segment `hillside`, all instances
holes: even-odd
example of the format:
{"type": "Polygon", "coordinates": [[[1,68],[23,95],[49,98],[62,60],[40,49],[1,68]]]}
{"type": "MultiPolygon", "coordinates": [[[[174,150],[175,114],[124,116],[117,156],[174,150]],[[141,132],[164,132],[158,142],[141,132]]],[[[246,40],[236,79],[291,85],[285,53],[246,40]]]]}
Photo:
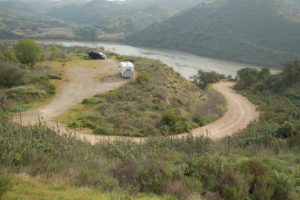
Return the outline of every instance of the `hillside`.
{"type": "Polygon", "coordinates": [[[61,20],[50,17],[43,16],[41,12],[37,9],[28,4],[21,1],[0,1],[0,39],[17,39],[23,37],[29,37],[42,38],[46,34],[50,35],[64,38],[70,36],[70,25],[61,20]],[[58,29],[59,31],[54,32],[58,29]]]}
{"type": "Polygon", "coordinates": [[[222,58],[227,59],[260,65],[278,67],[288,59],[299,58],[300,49],[298,44],[300,43],[300,24],[298,20],[299,7],[291,1],[287,0],[286,1],[270,0],[265,1],[261,0],[216,0],[203,3],[191,9],[177,15],[161,23],[155,23],[144,30],[136,33],[128,37],[128,44],[177,49],[191,52],[200,55],[222,58]]]}
{"type": "MultiPolygon", "coordinates": [[[[214,91],[205,91],[201,90],[192,83],[188,81],[170,68],[158,61],[147,59],[120,57],[125,60],[133,60],[137,71],[137,78],[133,80],[117,89],[104,94],[98,94],[93,97],[86,99],[80,104],[71,109],[57,119],[70,127],[84,130],[86,128],[90,130],[97,135],[109,135],[128,136],[143,137],[147,136],[170,135],[186,132],[190,130],[211,122],[223,115],[224,111],[224,98],[214,91]]],[[[117,57],[113,54],[113,58],[117,57]]]]}
{"type": "Polygon", "coordinates": [[[75,0],[65,1],[57,1],[45,0],[41,1],[33,0],[0,0],[0,39],[16,39],[22,37],[44,39],[63,39],[94,40],[123,41],[125,36],[134,32],[140,31],[155,22],[159,22],[186,8],[191,7],[199,0],[191,0],[187,2],[180,0],[176,0],[170,6],[170,1],[129,1],[112,1],[102,0],[80,1],[75,0]]]}
{"type": "MultiPolygon", "coordinates": [[[[12,122],[13,107],[27,109],[26,105],[54,95],[56,81],[64,83],[62,70],[69,67],[70,56],[80,57],[75,63],[84,63],[92,70],[97,61],[93,61],[93,65],[81,56],[84,49],[66,48],[65,57],[60,57],[65,51],[53,46],[42,49],[43,59],[48,63],[57,62],[55,69],[39,62],[22,64],[15,57],[21,58],[16,48],[8,48],[3,45],[0,49],[1,70],[0,89],[0,199],[7,200],[23,199],[28,200],[58,199],[63,200],[133,199],[195,200],[239,200],[243,199],[260,200],[298,200],[300,196],[300,167],[299,163],[300,143],[300,108],[300,64],[297,60],[287,63],[283,72],[273,75],[266,68],[261,70],[250,68],[243,69],[238,72],[238,81],[235,89],[246,96],[257,105],[262,114],[260,121],[252,124],[239,134],[219,141],[212,141],[207,138],[187,136],[179,139],[167,137],[150,137],[142,143],[135,143],[127,141],[105,141],[93,146],[85,142],[80,141],[71,135],[60,135],[56,127],[48,128],[43,122],[36,125],[23,126],[12,122]]],[[[139,69],[138,77],[122,90],[117,90],[85,100],[85,105],[89,107],[94,105],[98,108],[94,113],[101,113],[105,108],[109,115],[121,109],[127,113],[131,105],[140,105],[140,119],[146,118],[148,106],[163,110],[160,105],[165,106],[157,98],[172,97],[185,99],[186,95],[199,96],[199,89],[193,90],[193,86],[174,72],[155,61],[148,60],[146,64],[139,65],[138,60],[133,60],[139,69]],[[148,90],[157,91],[157,96],[152,100],[150,93],[146,96],[142,94],[144,86],[148,90]],[[156,67],[168,73],[163,77],[156,73],[156,67]],[[125,93],[134,89],[136,93],[132,96],[125,93]],[[166,87],[154,87],[153,84],[165,84],[166,87]]],[[[180,102],[169,98],[171,109],[177,110],[195,99],[180,102]]],[[[121,60],[125,58],[112,54],[111,57],[121,60]]],[[[174,125],[171,117],[164,121],[174,125]]],[[[130,117],[139,111],[133,108],[130,117]]],[[[186,116],[194,111],[192,106],[186,116]]],[[[214,108],[216,103],[209,101],[214,108]]],[[[91,121],[97,118],[86,118],[91,121]]]]}
{"type": "Polygon", "coordinates": [[[170,6],[170,2],[166,1],[154,1],[156,2],[148,1],[120,1],[93,0],[81,5],[75,4],[70,4],[57,8],[50,9],[47,13],[47,15],[77,24],[91,24],[105,32],[110,33],[123,33],[127,34],[144,29],[153,23],[169,17],[173,15],[177,12],[187,7],[190,7],[195,4],[196,0],[191,0],[185,4],[183,0],[178,0],[174,2],[174,6],[170,6]],[[80,12],[81,18],[77,17],[80,12]]]}

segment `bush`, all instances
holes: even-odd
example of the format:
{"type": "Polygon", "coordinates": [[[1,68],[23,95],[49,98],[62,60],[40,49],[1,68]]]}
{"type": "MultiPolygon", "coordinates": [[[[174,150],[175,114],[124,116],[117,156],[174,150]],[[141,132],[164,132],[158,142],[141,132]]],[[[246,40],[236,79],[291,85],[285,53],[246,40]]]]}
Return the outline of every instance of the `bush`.
{"type": "Polygon", "coordinates": [[[149,82],[150,79],[149,76],[148,76],[145,74],[139,74],[136,79],[136,83],[139,84],[141,84],[149,82]]]}
{"type": "Polygon", "coordinates": [[[166,193],[170,195],[173,195],[179,198],[180,199],[184,200],[188,198],[191,194],[189,190],[182,182],[177,180],[175,181],[171,180],[173,181],[169,181],[164,184],[164,193],[166,193]]]}
{"type": "Polygon", "coordinates": [[[166,111],[162,116],[158,126],[162,130],[166,133],[174,134],[179,133],[183,133],[187,131],[188,131],[188,126],[185,121],[180,115],[172,111],[166,111]]]}
{"type": "Polygon", "coordinates": [[[166,176],[167,176],[164,170],[164,167],[163,162],[157,160],[153,160],[150,162],[145,164],[147,165],[139,172],[138,182],[140,183],[142,192],[153,192],[157,194],[161,194],[163,189],[162,186],[164,181],[166,181],[166,176]]]}
{"type": "Polygon", "coordinates": [[[15,48],[15,53],[20,62],[24,64],[31,64],[31,65],[35,64],[35,62],[41,59],[41,49],[38,43],[37,44],[34,40],[26,39],[20,39],[15,48]]]}
{"type": "Polygon", "coordinates": [[[48,78],[55,80],[60,80],[63,78],[61,76],[53,74],[50,74],[49,73],[48,78]]]}
{"type": "Polygon", "coordinates": [[[107,128],[103,128],[100,127],[96,128],[93,132],[94,134],[99,135],[112,135],[112,133],[113,131],[107,128]]]}
{"type": "Polygon", "coordinates": [[[22,78],[24,75],[25,74],[23,70],[15,64],[6,62],[1,62],[0,65],[0,85],[1,85],[5,87],[10,87],[18,85],[22,82],[22,78]]]}
{"type": "Polygon", "coordinates": [[[248,179],[250,187],[249,190],[249,196],[253,199],[268,199],[272,194],[273,193],[274,181],[271,176],[271,170],[269,166],[256,159],[249,159],[245,161],[240,165],[240,169],[241,173],[245,175],[248,179]]]}
{"type": "Polygon", "coordinates": [[[11,182],[10,178],[6,176],[0,172],[0,200],[2,199],[3,195],[11,189],[11,182]]]}
{"type": "Polygon", "coordinates": [[[289,177],[283,174],[277,173],[276,172],[274,176],[275,182],[275,187],[274,192],[271,198],[273,199],[271,200],[278,200],[289,199],[293,199],[293,193],[295,190],[295,186],[292,180],[293,180],[293,177],[289,177]]]}
{"type": "Polygon", "coordinates": [[[81,186],[91,186],[96,188],[100,188],[101,190],[110,191],[118,186],[118,181],[111,176],[107,175],[102,172],[98,170],[87,169],[83,169],[78,176],[78,185],[81,186]]]}
{"type": "Polygon", "coordinates": [[[196,115],[198,116],[194,116],[193,118],[193,121],[199,125],[200,126],[204,126],[205,124],[205,119],[203,117],[196,115]]]}
{"type": "Polygon", "coordinates": [[[81,102],[83,103],[81,104],[96,104],[101,103],[101,100],[100,99],[96,97],[91,97],[93,98],[85,99],[81,102]]]}
{"type": "Polygon", "coordinates": [[[297,133],[295,128],[293,124],[289,122],[286,122],[282,124],[276,131],[276,136],[280,138],[287,138],[295,136],[296,134],[297,133]]]}
{"type": "Polygon", "coordinates": [[[18,61],[18,59],[17,59],[15,54],[12,50],[7,48],[7,50],[6,48],[3,52],[3,56],[9,61],[17,63],[18,61]]]}
{"type": "Polygon", "coordinates": [[[59,50],[56,50],[50,51],[44,54],[43,57],[44,60],[57,61],[67,60],[69,58],[67,53],[65,51],[61,50],[57,49],[59,50]]]}
{"type": "Polygon", "coordinates": [[[219,80],[227,78],[225,76],[217,73],[213,71],[211,72],[207,72],[200,70],[199,70],[197,75],[192,76],[191,78],[192,82],[200,88],[202,89],[206,89],[209,84],[218,82],[219,80]]]}

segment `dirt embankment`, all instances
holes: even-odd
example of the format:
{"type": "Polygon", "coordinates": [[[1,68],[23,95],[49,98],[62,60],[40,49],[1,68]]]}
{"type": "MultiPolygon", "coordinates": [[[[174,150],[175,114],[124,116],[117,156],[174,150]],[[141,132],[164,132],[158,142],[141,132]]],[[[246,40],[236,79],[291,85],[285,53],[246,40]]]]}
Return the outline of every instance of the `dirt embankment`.
{"type": "MultiPolygon", "coordinates": [[[[84,99],[99,93],[104,93],[117,88],[129,81],[126,79],[122,79],[119,74],[118,63],[112,60],[106,60],[100,67],[90,68],[77,66],[69,68],[66,72],[66,77],[68,81],[63,84],[54,98],[47,104],[37,108],[32,109],[22,114],[22,123],[25,125],[38,123],[39,121],[46,122],[47,126],[57,128],[61,134],[75,134],[76,138],[89,142],[92,144],[105,140],[128,140],[138,142],[144,141],[144,139],[113,136],[103,136],[88,134],[79,131],[75,132],[70,130],[63,125],[59,124],[55,121],[55,118],[63,113],[73,106],[79,103],[84,99]],[[94,77],[99,77],[102,75],[106,77],[100,80],[94,77]]],[[[215,140],[234,134],[247,127],[248,124],[258,119],[259,117],[259,113],[254,105],[249,102],[246,98],[236,93],[231,87],[235,84],[231,82],[222,82],[213,85],[213,88],[224,96],[227,102],[227,111],[224,116],[214,122],[203,127],[192,130],[191,133],[186,133],[174,136],[176,138],[184,137],[190,134],[194,136],[206,136],[215,140]]]]}

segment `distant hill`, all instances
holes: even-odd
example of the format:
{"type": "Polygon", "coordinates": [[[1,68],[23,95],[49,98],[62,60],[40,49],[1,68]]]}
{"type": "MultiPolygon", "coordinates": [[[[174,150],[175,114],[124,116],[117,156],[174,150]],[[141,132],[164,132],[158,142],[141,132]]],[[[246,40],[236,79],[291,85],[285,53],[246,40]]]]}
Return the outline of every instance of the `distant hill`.
{"type": "MultiPolygon", "coordinates": [[[[145,10],[132,7],[127,4],[120,2],[111,2],[104,0],[94,0],[81,5],[75,4],[71,4],[63,6],[64,7],[50,9],[50,10],[47,14],[52,17],[58,18],[63,20],[77,24],[91,24],[96,26],[103,31],[109,33],[131,33],[135,31],[141,30],[145,28],[154,22],[159,21],[162,16],[156,16],[150,13],[145,10]]],[[[161,13],[169,13],[164,10],[159,9],[155,9],[161,13]]]]}
{"type": "Polygon", "coordinates": [[[183,10],[191,7],[205,0],[146,0],[142,1],[138,0],[116,1],[100,0],[62,0],[58,1],[48,0],[0,0],[0,38],[5,39],[11,39],[21,37],[52,39],[71,39],[94,40],[124,41],[125,36],[144,29],[154,23],[159,22],[170,17],[183,10]]]}
{"type": "Polygon", "coordinates": [[[141,30],[155,22],[159,22],[174,15],[178,12],[187,8],[189,8],[204,0],[186,0],[188,1],[180,0],[147,0],[141,1],[137,0],[117,1],[97,0],[93,0],[81,5],[75,4],[69,4],[59,8],[50,9],[47,15],[77,24],[91,24],[96,25],[103,31],[109,33],[124,33],[126,34],[141,30]]]}
{"type": "Polygon", "coordinates": [[[136,7],[146,7],[154,5],[159,5],[164,7],[168,7],[170,9],[174,11],[179,11],[190,8],[202,2],[207,0],[125,0],[126,4],[136,7]]]}
{"type": "Polygon", "coordinates": [[[22,1],[11,0],[9,1],[0,1],[0,39],[17,39],[22,37],[43,38],[39,36],[44,32],[48,33],[50,29],[63,29],[69,28],[69,24],[66,23],[61,20],[52,18],[53,17],[44,16],[41,11],[33,7],[30,3],[26,3],[22,1]]]}
{"type": "Polygon", "coordinates": [[[115,5],[114,6],[114,2],[109,2],[105,0],[94,0],[83,5],[71,4],[62,7],[53,9],[49,11],[48,15],[68,21],[74,22],[77,23],[84,23],[95,24],[100,22],[100,21],[113,16],[117,16],[128,12],[128,9],[125,9],[121,10],[119,6],[115,5]]]}
{"type": "Polygon", "coordinates": [[[299,2],[299,0],[208,0],[191,9],[185,11],[161,23],[156,23],[141,31],[131,35],[127,39],[128,43],[135,45],[158,47],[177,49],[188,51],[200,55],[215,57],[262,65],[279,67],[284,62],[289,59],[300,59],[300,25],[299,6],[295,2],[299,2]]]}
{"type": "Polygon", "coordinates": [[[24,12],[35,12],[35,11],[32,7],[25,3],[21,1],[13,0],[3,0],[5,1],[0,1],[0,7],[3,8],[16,10],[24,12]]]}

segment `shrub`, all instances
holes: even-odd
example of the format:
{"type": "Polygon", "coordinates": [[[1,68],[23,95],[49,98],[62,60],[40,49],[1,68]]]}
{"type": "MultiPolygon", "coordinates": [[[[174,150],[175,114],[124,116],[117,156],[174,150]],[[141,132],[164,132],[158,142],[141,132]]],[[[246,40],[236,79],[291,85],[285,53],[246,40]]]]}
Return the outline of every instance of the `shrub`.
{"type": "Polygon", "coordinates": [[[253,68],[244,68],[240,70],[237,73],[238,82],[236,86],[237,89],[243,89],[247,88],[252,87],[253,84],[257,84],[258,80],[259,71],[257,69],[253,68]]]}
{"type": "Polygon", "coordinates": [[[31,65],[35,64],[36,61],[40,60],[42,54],[41,53],[41,49],[38,43],[37,44],[34,40],[26,39],[21,39],[17,44],[15,47],[15,53],[20,62],[24,64],[31,64],[31,65]]]}
{"type": "Polygon", "coordinates": [[[206,125],[205,124],[205,119],[203,117],[196,115],[198,116],[194,116],[193,119],[193,121],[199,125],[200,126],[206,125]]]}
{"type": "Polygon", "coordinates": [[[67,60],[69,58],[67,53],[64,51],[57,49],[59,50],[50,51],[44,54],[46,55],[43,55],[43,58],[44,60],[57,61],[67,60]]]}
{"type": "Polygon", "coordinates": [[[50,74],[49,73],[48,78],[55,80],[60,80],[63,78],[61,76],[53,74],[50,74]]]}
{"type": "Polygon", "coordinates": [[[183,120],[181,116],[172,111],[166,111],[162,116],[158,126],[161,129],[166,133],[174,134],[178,133],[182,133],[188,131],[188,127],[187,123],[183,120]]]}
{"type": "Polygon", "coordinates": [[[4,86],[5,87],[11,87],[17,85],[18,85],[22,82],[22,78],[24,75],[25,74],[23,70],[15,64],[6,62],[1,62],[0,65],[0,85],[4,86]]]}
{"type": "Polygon", "coordinates": [[[295,191],[295,187],[293,181],[292,183],[293,178],[276,172],[274,176],[275,182],[275,187],[274,192],[271,198],[274,200],[293,199],[293,192],[295,191]]]}
{"type": "Polygon", "coordinates": [[[52,45],[47,49],[50,51],[58,51],[59,49],[57,46],[53,45],[52,45]]]}
{"type": "Polygon", "coordinates": [[[296,136],[289,138],[289,143],[291,146],[298,147],[300,146],[300,134],[297,134],[296,136]]]}
{"type": "Polygon", "coordinates": [[[93,133],[97,135],[112,135],[112,133],[113,131],[107,128],[97,127],[98,128],[94,129],[93,133]]]}
{"type": "Polygon", "coordinates": [[[166,174],[164,170],[164,163],[158,160],[153,160],[151,161],[149,160],[139,173],[138,182],[140,183],[141,187],[141,191],[146,192],[153,192],[157,194],[161,194],[162,192],[162,186],[164,182],[165,180],[166,182],[166,174]]]}
{"type": "Polygon", "coordinates": [[[15,62],[15,63],[19,61],[18,60],[15,54],[12,50],[7,48],[7,50],[6,48],[3,52],[3,55],[8,61],[15,62]]]}
{"type": "Polygon", "coordinates": [[[249,187],[247,180],[245,180],[245,177],[234,171],[230,170],[225,170],[222,174],[220,178],[218,188],[220,195],[226,199],[235,200],[245,199],[248,195],[249,187]]]}
{"type": "Polygon", "coordinates": [[[272,189],[274,181],[271,176],[271,169],[265,164],[258,160],[254,159],[249,159],[245,161],[240,165],[240,170],[248,179],[250,185],[249,192],[249,196],[253,199],[267,199],[272,195],[273,191],[273,189],[272,189]]]}
{"type": "Polygon", "coordinates": [[[150,79],[149,76],[148,76],[145,74],[139,74],[136,79],[136,83],[139,84],[141,84],[149,82],[150,79]]]}
{"type": "Polygon", "coordinates": [[[296,135],[296,133],[297,133],[295,128],[293,124],[289,122],[284,122],[276,131],[276,136],[280,138],[288,138],[296,135]]]}
{"type": "Polygon", "coordinates": [[[85,99],[81,102],[84,104],[96,104],[101,103],[101,100],[100,99],[96,97],[91,97],[93,98],[85,99]]]}
{"type": "Polygon", "coordinates": [[[191,78],[192,82],[200,88],[202,89],[206,89],[209,84],[218,82],[221,79],[223,79],[227,78],[223,75],[217,73],[213,71],[211,72],[207,72],[200,70],[199,70],[197,75],[192,76],[191,78]]]}
{"type": "Polygon", "coordinates": [[[177,197],[180,199],[184,200],[188,198],[191,194],[189,190],[182,182],[177,180],[176,181],[170,180],[172,181],[169,181],[164,184],[164,189],[163,187],[164,193],[165,193],[176,196],[177,197]]]}
{"type": "Polygon", "coordinates": [[[79,187],[80,186],[91,186],[96,188],[100,188],[101,190],[110,191],[118,186],[118,181],[111,176],[105,174],[99,170],[87,169],[83,169],[79,174],[77,178],[79,187]]]}

